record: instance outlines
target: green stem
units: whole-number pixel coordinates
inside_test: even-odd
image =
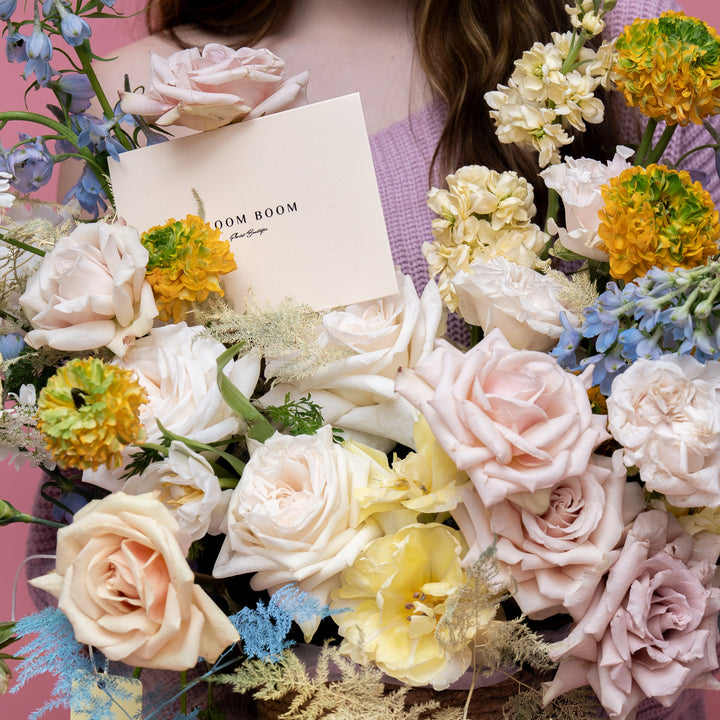
[[[662,134],[657,144],[649,153],[647,157],[647,164],[657,163],[662,156],[669,142],[677,127],[677,123],[672,125],[667,125]]]
[[[680,166],[683,161],[692,154],[696,152],[701,150],[710,149],[716,152],[720,149],[720,144],[715,144],[713,143],[699,146],[691,149],[679,157],[675,164],[674,164],[676,168]]]
[[[644,166],[647,164],[646,157],[652,144],[653,135],[658,121],[653,118],[649,118],[639,146],[636,153],[634,164]]]
[[[0,236],[0,240],[8,244],[18,248],[25,251],[44,257],[45,253],[43,250],[17,240],[9,238],[6,236]]]
[[[482,328],[481,327],[468,324],[468,326],[470,333],[470,347],[474,347],[476,345],[482,340],[483,334]]]
[[[142,672],[143,668],[139,666],[138,666],[134,668],[134,669],[132,677],[135,679],[139,679]]]
[[[588,37],[587,33],[583,30],[579,35],[573,35],[573,37],[570,50],[561,67],[560,72],[565,75],[574,69],[578,56]]]
[[[94,70],[92,63],[92,54],[88,40],[84,40],[80,46],[76,47],[76,51],[82,67],[83,72],[87,77],[103,111],[104,117],[108,120],[112,120],[115,116],[114,109],[110,104]],[[122,129],[115,125],[113,128],[113,133],[126,150],[133,150],[134,146],[131,139]]]

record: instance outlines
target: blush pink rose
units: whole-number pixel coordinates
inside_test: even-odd
[[[458,468],[468,473],[483,503],[488,507],[516,493],[526,493],[551,488],[564,478],[578,476],[584,473],[594,449],[608,437],[605,427],[605,416],[593,415],[587,395],[588,375],[576,376],[564,371],[550,355],[535,351],[513,349],[498,328],[466,354],[443,341],[411,370],[403,370],[396,378],[396,391],[424,414],[436,438]]]
[[[178,525],[168,510],[153,493],[134,496],[119,492],[90,503],[75,514],[74,522],[58,531],[56,570],[31,582],[58,598],[58,606],[72,624],[78,642],[96,647],[112,660],[136,666],[182,671],[195,666],[200,656],[213,663],[225,648],[239,640],[237,631],[222,611],[194,581],[194,575],[177,540]]]
[[[462,504],[453,510],[453,515],[470,548],[464,562],[471,563],[495,541],[498,566],[513,578],[516,585],[514,596],[521,610],[532,618],[541,619],[559,613],[572,612],[574,595],[581,585],[585,572],[602,563],[605,555],[616,547],[622,536],[625,526],[625,515],[632,517],[642,510],[644,506],[640,485],[626,482],[621,452],[610,458],[593,454],[585,471],[579,476],[565,478],[550,490],[536,493],[531,498],[515,495],[486,509],[473,489],[466,489]]]
[[[719,638],[717,616],[720,605],[720,589],[712,587],[720,545],[720,537],[706,532],[694,537],[686,535],[672,515],[652,509],[639,515],[629,531],[623,547],[610,555],[610,570],[590,598],[589,605],[568,637],[551,648],[550,656],[561,663],[544,696],[546,702],[569,690],[589,683],[612,720],[633,718],[635,709],[645,697],[652,697],[665,707],[672,705],[686,688],[720,689],[712,674],[718,667],[716,646]]]
[[[167,58],[151,53],[151,78],[148,92],[121,93],[121,105],[123,112],[140,116],[161,126],[181,125],[200,131],[212,130],[228,124],[307,104],[306,91],[308,72],[303,72],[289,79],[285,79],[285,62],[266,49],[253,49],[244,47],[237,50],[211,42],[201,50],[194,48],[178,51]]]

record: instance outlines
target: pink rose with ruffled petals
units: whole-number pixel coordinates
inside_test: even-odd
[[[443,342],[411,370],[403,370],[396,379],[396,391],[424,414],[436,438],[457,466],[468,473],[483,503],[488,507],[516,493],[531,493],[552,487],[563,479],[584,473],[594,449],[607,438],[604,416],[593,415],[587,393],[588,373],[576,376],[564,371],[553,357],[541,352],[514,350],[499,330],[494,330],[466,354]]]
[[[478,495],[470,488],[464,493],[463,504],[453,510],[453,515],[470,548],[464,562],[471,563],[495,541],[497,558],[500,569],[510,575],[516,584],[514,597],[523,613],[538,619],[574,610],[573,596],[581,585],[586,571],[603,563],[605,555],[616,547],[622,536],[625,526],[625,513],[631,518],[644,508],[642,490],[638,484],[626,482],[621,453],[617,452],[612,458],[594,454],[582,475],[564,478],[549,491],[539,492],[530,497],[520,495],[512,496],[488,508],[484,507]]]
[[[149,92],[121,93],[123,112],[140,116],[161,126],[180,125],[202,131],[218,128],[228,124],[307,104],[306,91],[308,73],[304,72],[285,80],[285,62],[266,49],[241,48],[237,50],[215,43],[205,45],[202,52],[195,48],[178,51],[167,58],[151,53],[151,78]]]
[[[675,519],[666,512],[652,510],[639,515],[629,531],[624,546],[611,554],[609,572],[590,598],[589,605],[568,637],[551,648],[550,656],[561,663],[545,694],[546,702],[567,691],[589,683],[612,720],[623,720],[634,715],[635,709],[645,697],[653,697],[665,707],[672,705],[686,688],[720,689],[711,673],[718,668],[716,646],[718,639],[717,614],[720,609],[720,589],[712,586],[720,545],[720,537],[705,532],[693,538],[685,533]]]

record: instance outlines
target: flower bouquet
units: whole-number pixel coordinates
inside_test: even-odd
[[[400,272],[397,295],[320,312],[288,299],[278,306],[235,308],[224,295],[223,280],[237,265],[226,241],[197,213],[150,228],[133,228],[112,217],[106,159],[142,143],[162,141],[163,128],[178,123],[203,131],[301,103],[307,76],[285,79],[282,61],[268,52],[212,46],[153,61],[151,88],[111,106],[94,76],[86,17],[116,16],[111,2],[36,2],[31,35],[13,17],[16,3],[0,3],[14,61],[25,63],[25,76],[56,93],[51,117],[0,113],[0,122],[29,118],[49,131],[2,152],[3,268],[1,289],[3,396],[0,439],[5,455],[44,468],[49,517],[32,517],[4,502],[0,522],[31,522],[58,527],[55,569],[31,582],[57,598],[57,606],[1,627],[2,648],[23,639],[16,689],[37,672],[53,671],[59,682],[43,709],[68,704],[77,718],[242,718],[278,702],[275,712],[284,718],[593,718],[632,719],[646,697],[671,707],[686,688],[716,688],[718,625],[720,374],[718,342],[718,215],[707,192],[684,171],[660,162],[676,125],[702,121],[720,108],[720,38],[703,23],[676,13],[630,25],[616,42],[590,47],[614,2],[579,0],[568,9],[575,29],[525,53],[508,83],[486,97],[502,140],[534,147],[551,193],[545,227],[535,225],[532,188],[523,177],[475,166],[460,169],[428,197],[438,216],[425,252],[434,281],[420,294]],[[561,157],[575,130],[604,120],[597,87],[613,84],[650,118],[643,142],[606,163]],[[52,163],[66,155],[83,158],[86,170],[61,206],[48,206],[10,192],[31,193],[49,178]],[[464,349],[444,339],[444,305],[473,326],[473,345]],[[56,71],[49,61],[62,37],[73,68]],[[98,95],[102,119],[87,113],[91,89]],[[231,710],[233,698],[248,696],[258,705]],[[92,222],[77,209],[106,216]]]

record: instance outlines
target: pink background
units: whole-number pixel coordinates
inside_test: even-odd
[[[10,619],[13,577],[25,554],[26,526],[13,525],[0,529],[3,553],[0,557],[0,620]],[[145,35],[143,18],[139,16],[121,21],[100,19],[93,24],[93,48],[96,53],[108,55],[115,49]],[[39,479],[38,472],[27,470],[17,473],[9,465],[0,465],[0,497],[13,503],[18,509],[29,512]],[[29,684],[17,695],[6,695],[0,699],[0,711],[6,720],[18,720],[26,718],[28,713],[40,706],[52,686],[49,680],[39,679]],[[23,107],[23,94],[26,86],[21,77],[22,65],[9,64],[3,60],[0,66],[1,89],[0,110],[16,110]],[[680,0],[681,5],[689,14],[693,14],[720,29],[720,4],[709,0]],[[34,611],[21,575],[17,593],[17,617]],[[140,0],[118,0],[115,6],[117,10],[129,15],[145,6]],[[708,720],[720,717],[720,694],[708,694]],[[42,113],[46,99],[38,92],[29,94],[28,107]],[[0,138],[6,148],[15,141],[17,129],[13,127],[0,131]],[[68,711],[56,711],[43,716],[49,720],[66,720],[69,716]],[[54,192],[52,184],[45,195],[51,199]],[[31,125],[25,131],[35,133]]]

